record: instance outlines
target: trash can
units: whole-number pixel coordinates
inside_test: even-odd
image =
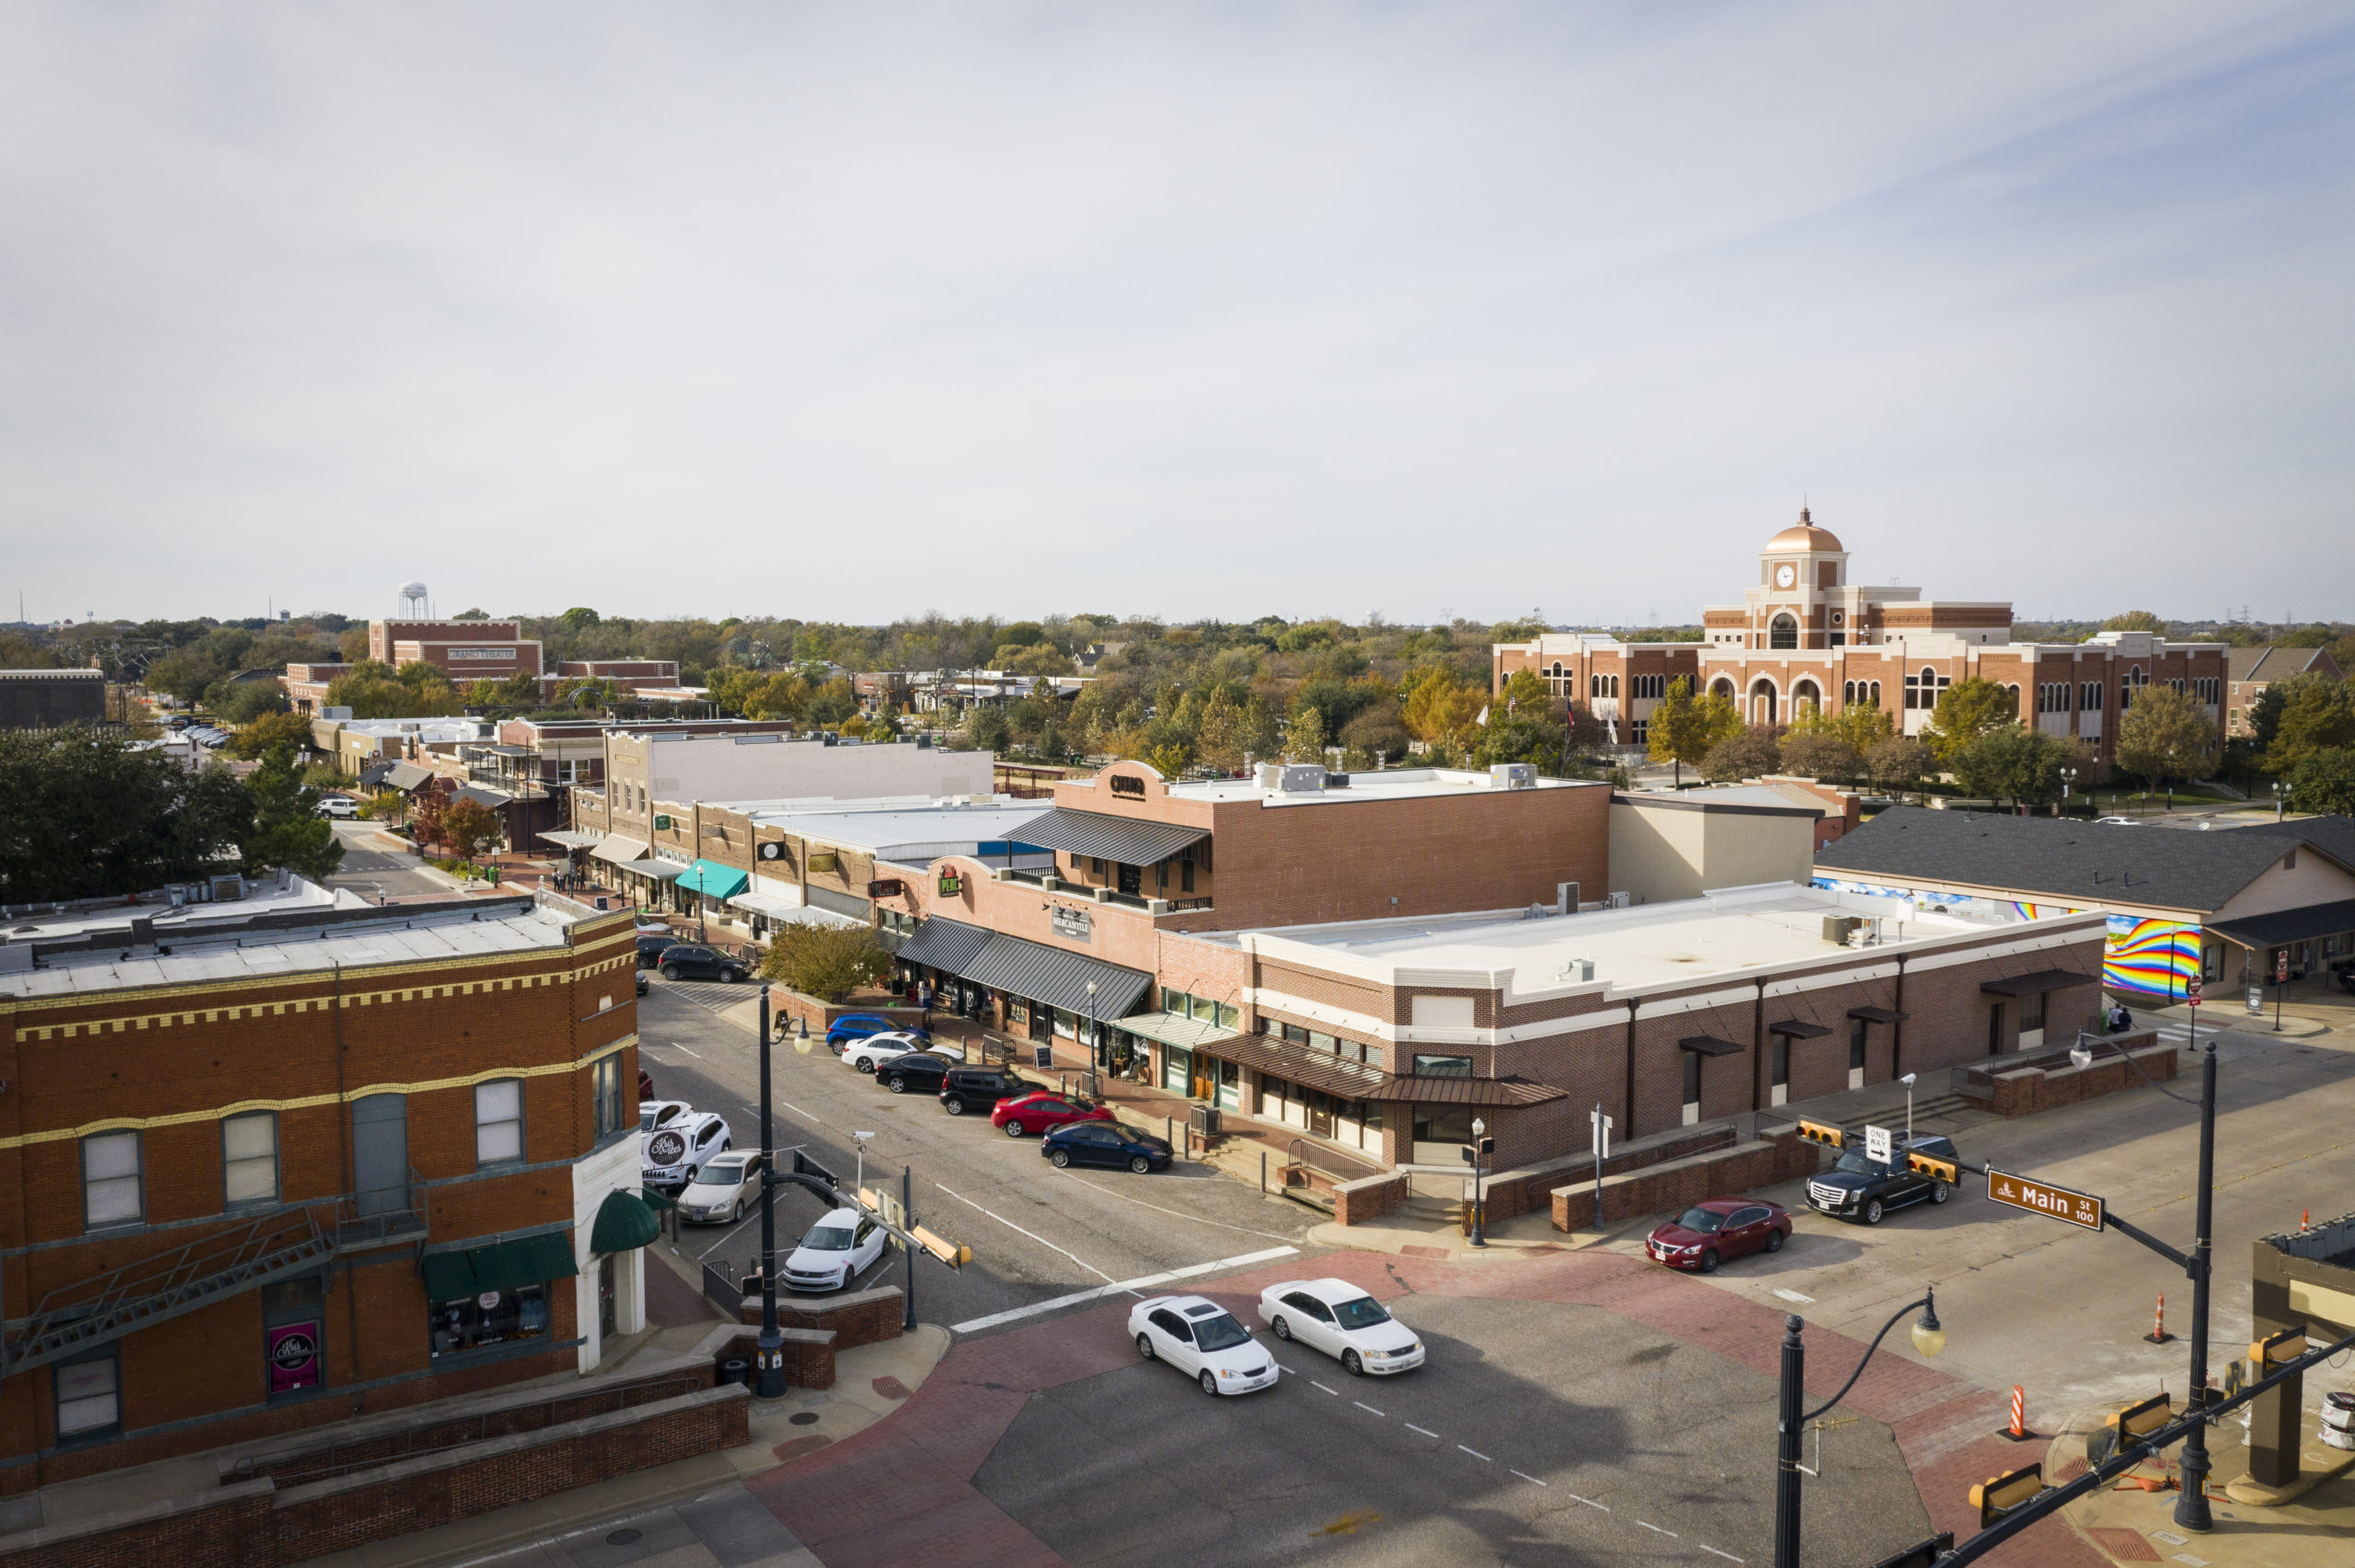
[[[738,1384],[749,1386],[751,1364],[747,1359],[739,1356],[725,1358],[721,1363],[719,1381],[723,1384]]]
[[[495,887],[499,885],[500,880],[501,868],[494,864],[487,868],[488,879],[490,885]]]

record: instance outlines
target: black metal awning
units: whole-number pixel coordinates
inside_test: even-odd
[[[1847,1016],[1852,1019],[1857,1019],[1878,1024],[1892,1024],[1905,1020],[1909,1015],[1900,1011],[1874,1006],[1858,1006],[1848,1010]]]
[[[1136,1012],[1153,981],[1149,974],[1059,948],[994,933],[989,943],[959,971],[965,978],[1007,994],[1040,1002],[1085,1018],[1115,1021]]]
[[[1766,1024],[1767,1033],[1795,1038],[1813,1038],[1832,1034],[1828,1025],[1793,1019]]]
[[[1245,1035],[1206,1041],[1193,1048],[1200,1054],[1218,1059],[1234,1061],[1256,1071],[1348,1100],[1362,1100],[1377,1096],[1394,1080],[1385,1071],[1323,1051],[1263,1035]]]
[[[2251,949],[2269,947],[2355,931],[2355,899],[2280,910],[2207,926],[2208,931],[2237,944]]]
[[[2048,969],[2010,977],[2003,977],[1983,981],[1980,989],[1982,992],[2015,998],[2027,995],[2046,993],[2071,986],[2094,983],[2094,977],[2081,972],[2059,969]]]
[[[1737,1043],[1708,1036],[1697,1036],[1681,1038],[1678,1043],[1680,1050],[1711,1058],[1725,1057],[1741,1053],[1744,1047]]]
[[[922,965],[950,974],[962,975],[968,963],[986,946],[994,933],[983,928],[940,917],[928,918],[901,946],[896,956],[901,962]]]
[[[1513,1107],[1533,1105],[1566,1097],[1568,1091],[1514,1077],[1490,1079],[1462,1076],[1403,1075],[1393,1077],[1364,1098],[1384,1102],[1430,1105],[1464,1105],[1480,1107]]]
[[[1021,841],[1057,851],[1139,866],[1157,864],[1211,835],[1207,830],[1056,807],[1020,830]]]

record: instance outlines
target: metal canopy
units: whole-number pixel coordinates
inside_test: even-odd
[[[391,787],[408,793],[435,777],[430,770],[413,763],[403,761],[394,763],[385,773],[384,782]]]
[[[614,833],[599,841],[591,851],[592,858],[617,864],[627,864],[646,857],[649,853],[649,844],[645,841]]]
[[[1156,864],[1211,835],[1207,830],[1134,819],[1057,807],[1021,829],[1021,841],[1062,852],[1140,866]]]
[[[1740,1054],[1745,1047],[1736,1043],[1707,1036],[1697,1036],[1682,1038],[1677,1042],[1681,1050],[1710,1058],[1717,1058]]]
[[[2280,910],[2207,926],[2208,931],[2246,948],[2262,948],[2355,931],[2355,900],[2346,900]]]
[[[1859,1006],[1848,1010],[1847,1017],[1880,1024],[1892,1024],[1905,1020],[1909,1015],[1901,1012],[1873,1006]]]
[[[1514,1107],[1533,1105],[1566,1097],[1568,1091],[1516,1078],[1485,1079],[1456,1076],[1396,1075],[1363,1098],[1384,1102],[1434,1105]]]
[[[571,830],[555,830],[540,832],[534,836],[539,840],[557,844],[569,850],[593,849],[602,840],[598,834]]]
[[[1206,1056],[1248,1067],[1261,1073],[1354,1102],[1373,1097],[1392,1082],[1391,1075],[1381,1070],[1295,1043],[1260,1035],[1228,1035],[1192,1047]]]
[[[679,886],[723,900],[731,898],[748,886],[751,876],[745,871],[705,859],[698,859],[679,879]]]
[[[1086,1018],[1114,1021],[1135,1012],[1152,984],[1151,975],[1062,949],[1002,934],[993,934],[991,941],[960,972],[964,977],[1008,994],[1025,998]],[[1092,980],[1096,988],[1092,997],[1087,987]]]
[[[2093,983],[2093,977],[2080,972],[2058,969],[2048,969],[2017,976],[1999,978],[1983,981],[1979,989],[1983,992],[2010,997],[2044,993],[2075,985]]]
[[[1793,1038],[1812,1038],[1829,1035],[1832,1031],[1829,1026],[1794,1019],[1766,1024],[1767,1032]]]
[[[989,944],[994,933],[967,923],[937,916],[927,919],[901,947],[897,956],[902,962],[923,965],[953,975],[963,975],[966,966]]]

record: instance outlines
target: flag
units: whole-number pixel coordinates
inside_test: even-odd
[[[1476,724],[1485,726],[1488,720],[1489,709],[1488,705],[1484,705],[1476,718]]]

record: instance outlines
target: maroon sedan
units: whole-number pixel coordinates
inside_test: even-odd
[[[1753,1198],[1706,1199],[1655,1229],[1647,1242],[1647,1251],[1653,1259],[1672,1267],[1713,1273],[1724,1260],[1752,1252],[1777,1252],[1794,1230],[1790,1213],[1779,1205]]]

